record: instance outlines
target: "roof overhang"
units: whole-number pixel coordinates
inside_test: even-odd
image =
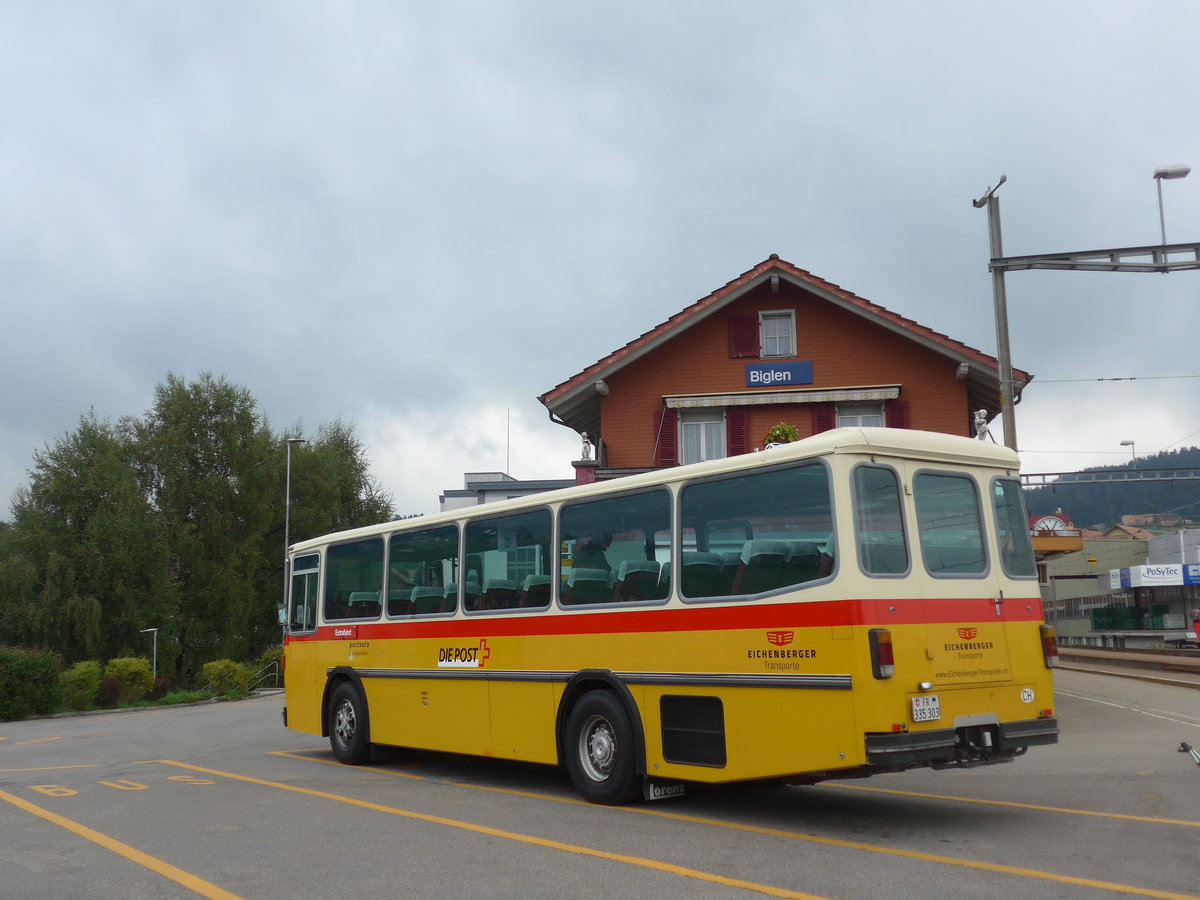
[[[666,395],[662,398],[667,408],[682,409],[768,405],[779,404],[806,404],[828,402],[857,402],[890,400],[899,397],[900,385],[823,389],[810,389],[677,395]]]

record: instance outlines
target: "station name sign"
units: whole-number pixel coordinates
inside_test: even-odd
[[[811,361],[797,361],[795,362],[765,363],[752,363],[745,366],[746,387],[771,387],[783,385],[807,385],[813,383],[813,366]]]

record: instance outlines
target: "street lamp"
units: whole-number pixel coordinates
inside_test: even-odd
[[[1132,459],[1132,467],[1136,470],[1136,455],[1135,442],[1132,440],[1124,440],[1120,442],[1120,446],[1126,446],[1130,447]]]
[[[159,630],[157,627],[140,630],[140,633],[152,633],[153,643],[153,659],[152,668],[154,681],[157,681],[157,634]]]
[[[283,603],[286,608],[288,592],[288,558],[290,522],[290,491],[292,446],[296,444],[309,444],[308,440],[296,437],[286,438],[287,450],[286,481],[285,492],[285,530],[284,547],[285,551],[283,575]]]
[[[1180,179],[1186,177],[1190,172],[1190,167],[1183,165],[1173,165],[1156,169],[1153,176],[1156,181],[1160,219],[1160,226],[1162,245],[1166,246],[1165,231],[1165,223],[1163,211],[1162,188],[1162,181],[1168,179]]]

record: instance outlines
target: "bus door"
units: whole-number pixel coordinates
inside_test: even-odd
[[[915,504],[918,539],[913,565],[924,599],[930,679],[934,686],[966,686],[1008,681],[1012,678],[1006,617],[1013,612],[1004,595],[1005,577],[986,524],[990,504],[990,484],[980,484],[970,473],[914,468],[911,481]],[[914,719],[919,721],[921,711],[914,705]]]

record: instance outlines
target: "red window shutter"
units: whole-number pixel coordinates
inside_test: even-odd
[[[727,456],[741,455],[748,452],[748,412],[745,408],[735,407],[726,410],[726,420]]]
[[[730,315],[728,322],[729,353],[731,358],[755,357],[760,357],[758,319],[757,315]]]
[[[885,423],[888,427],[910,429],[909,406],[907,401],[899,400],[889,400],[884,403]]]
[[[654,413],[655,437],[653,460],[653,464],[657,466],[672,466],[678,464],[678,414],[676,410],[667,408]]]
[[[831,402],[813,404],[812,408],[813,430],[814,434],[830,430],[836,427],[836,404]]]

